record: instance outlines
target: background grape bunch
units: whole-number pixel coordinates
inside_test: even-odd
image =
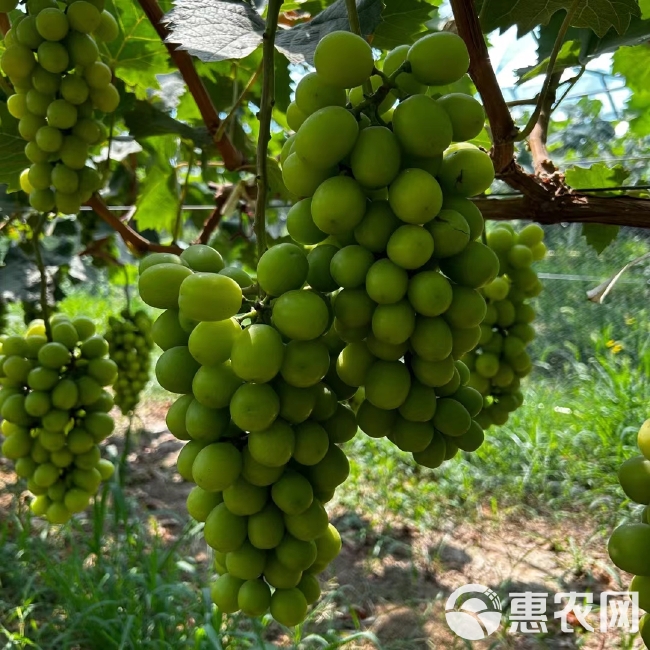
[[[109,317],[108,328],[104,336],[109,344],[109,356],[116,363],[118,370],[117,378],[114,384],[115,403],[124,415],[133,411],[139,403],[140,393],[147,384],[149,377],[151,351],[154,343],[151,334],[151,320],[144,310],[139,310],[133,314],[127,309],[121,313],[121,318]]]
[[[618,474],[619,482],[625,494],[632,502],[644,505],[639,523],[626,523],[615,529],[609,540],[608,549],[611,560],[617,567],[634,575],[629,588],[629,592],[638,592],[639,607],[647,612],[650,612],[650,565],[648,561],[648,554],[650,547],[650,420],[646,420],[638,432],[637,441],[641,454],[626,461],[620,466]],[[646,646],[650,648],[650,614],[646,613],[641,620],[640,625],[641,636]]]
[[[115,112],[120,100],[118,91],[112,82],[112,70],[100,60],[97,40],[109,42],[118,36],[117,20],[104,8],[104,0],[74,0],[60,4],[53,0],[27,0],[26,13],[13,17],[12,27],[4,37],[5,49],[0,60],[0,68],[11,80],[15,93],[8,98],[7,105],[10,114],[19,120],[18,131],[27,142],[24,155],[33,163],[20,177],[21,188],[29,195],[30,206],[41,212],[57,211],[64,214],[77,214],[82,204],[103,184],[98,171],[86,164],[90,147],[100,144],[107,138],[106,128],[95,115]],[[0,11],[11,11],[18,5],[14,0],[1,0]]]
[[[520,380],[532,371],[532,361],[525,348],[534,340],[535,332],[532,324],[535,317],[535,311],[528,301],[541,293],[542,285],[530,264],[544,258],[547,250],[543,242],[544,230],[536,224],[527,225],[517,234],[509,224],[501,224],[486,235],[488,246],[498,255],[500,266],[499,275],[481,290],[487,301],[487,311],[481,327],[481,335],[478,348],[463,358],[471,373],[469,385],[479,391],[484,398],[484,407],[477,418],[484,430],[493,424],[500,425],[505,424],[510,414],[522,405],[524,397],[520,389]]]
[[[95,326],[90,319],[79,317],[71,320],[60,314],[51,317],[52,340],[48,341],[44,321],[34,321],[23,336],[7,336],[2,342],[0,361],[0,414],[3,418],[1,429],[5,438],[1,450],[4,456],[14,461],[17,475],[27,480],[27,487],[35,496],[30,508],[36,515],[45,516],[50,523],[63,524],[73,515],[85,509],[103,481],[112,475],[114,468],[110,460],[102,459],[99,444],[113,432],[114,424],[109,412],[113,405],[113,397],[104,387],[111,385],[116,378],[117,366],[108,357],[108,344],[104,338],[95,334]]]
[[[212,598],[224,614],[240,610],[255,617],[269,610],[276,620],[290,627],[304,621],[309,605],[319,599],[320,589],[317,577],[339,553],[342,543],[323,506],[349,474],[349,461],[338,445],[352,439],[358,430],[353,410],[342,402],[357,390],[346,387],[341,394],[329,349],[341,347],[332,326],[330,301],[313,290],[302,290],[310,268],[304,250],[293,244],[281,244],[267,251],[259,260],[257,280],[266,297],[253,304],[243,300],[242,287],[252,284],[247,274],[226,268],[219,253],[206,245],[189,246],[181,255],[155,254],[142,260],[138,287],[143,301],[164,311],[152,325],[153,341],[164,350],[155,367],[160,386],[180,396],[168,411],[167,426],[178,439],[187,441],[179,456],[177,470],[184,479],[196,483],[187,500],[189,515],[205,523],[204,537],[215,552],[215,567],[220,575],[211,586]]]
[[[438,88],[458,81],[468,71],[469,55],[461,38],[446,32],[428,35],[410,46],[400,46],[387,55],[383,72],[376,71],[370,46],[360,37],[345,31],[327,35],[317,46],[314,59],[316,71],[300,80],[287,120],[297,132],[288,139],[282,152],[283,178],[288,189],[301,198],[288,213],[288,232],[297,242],[310,246],[308,282],[312,289],[332,294],[334,329],[346,345],[336,357],[338,379],[353,393],[360,386],[365,392],[357,413],[359,428],[372,437],[386,436],[424,466],[435,468],[462,449],[473,452],[483,442],[483,431],[475,419],[484,404],[481,395],[467,384],[470,372],[459,359],[477,345],[487,305],[479,289],[496,277],[500,262],[492,250],[478,240],[484,230],[483,216],[468,198],[487,190],[495,176],[489,155],[466,141],[476,137],[484,127],[483,107],[467,94],[441,94]]]

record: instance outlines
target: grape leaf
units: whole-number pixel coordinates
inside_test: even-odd
[[[171,231],[177,213],[178,199],[175,170],[170,166],[166,167],[156,165],[147,171],[147,175],[140,187],[140,191],[136,203],[135,219],[139,230],[150,229]]]
[[[373,47],[388,50],[403,44],[410,44],[428,30],[426,24],[429,19],[434,8],[442,5],[442,0],[385,0],[385,6],[381,16],[381,21],[375,31],[372,41]]]
[[[628,171],[620,165],[609,168],[606,163],[596,163],[589,168],[573,167],[566,171],[566,181],[572,188],[578,189],[616,187],[622,185],[629,175]],[[582,224],[582,234],[590,246],[595,249],[598,254],[602,253],[608,245],[616,239],[620,228],[615,225],[589,224]]]
[[[141,8],[138,2],[118,2],[114,0],[107,0],[106,9],[116,17],[119,28],[119,36],[113,41],[102,45],[101,53],[105,56],[107,64],[117,72],[120,78],[133,88],[140,99],[146,97],[149,89],[159,87],[157,76],[171,71],[167,49]]]
[[[181,48],[205,62],[210,62],[244,58],[256,49],[261,42],[266,23],[249,3],[238,0],[185,0],[181,3],[175,2],[174,7],[168,15],[170,28],[172,33],[168,39],[171,43],[179,43]]]
[[[290,29],[279,32],[276,38],[276,46],[292,63],[313,62],[313,53],[318,42],[328,33],[339,30],[349,30],[349,24],[345,0],[338,0],[308,22],[300,24]],[[362,33],[366,36],[371,35],[382,21],[382,0],[356,0],[358,14]],[[395,3],[408,1],[406,0],[391,0]]]
[[[515,24],[518,29],[518,37],[522,36],[541,24],[546,25],[553,15],[560,10],[568,11],[573,6],[573,0],[484,0],[481,4],[482,27],[488,32],[498,28],[503,32]],[[631,17],[641,15],[637,0],[582,0],[571,22],[571,26],[591,29],[602,38],[612,26],[620,35],[629,28]]]
[[[641,12],[641,17],[642,19],[646,19],[650,18],[650,0],[639,0],[639,4]]]
[[[582,225],[582,235],[585,237],[587,244],[596,250],[597,254],[601,254],[616,238],[620,230],[619,226],[615,225],[593,224],[587,223]]]
[[[624,47],[618,50],[614,56],[613,73],[623,75],[626,79],[626,83],[629,89],[635,92],[646,92],[650,87],[650,48],[646,45],[631,47]]]
[[[572,40],[564,43],[558,55],[554,68],[554,72],[559,72],[571,67],[580,65],[580,55],[582,47],[580,41]],[[519,77],[517,81],[518,85],[526,82],[540,75],[546,75],[548,68],[549,56],[533,68],[527,69],[520,69],[515,72]]]

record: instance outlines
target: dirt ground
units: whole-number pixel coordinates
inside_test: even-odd
[[[472,648],[538,648],[599,650],[644,647],[618,631],[587,633],[573,617],[573,634],[562,633],[552,614],[559,608],[552,602],[556,592],[593,592],[596,604],[602,591],[625,589],[607,557],[605,537],[583,520],[563,519],[558,523],[536,518],[521,520],[494,518],[489,511],[479,523],[468,524],[443,521],[434,529],[422,531],[410,526],[407,512],[404,519],[388,522],[380,529],[361,512],[352,512],[335,505],[330,511],[333,522],[341,532],[344,542],[342,553],[324,575],[323,598],[316,613],[316,631],[333,630],[353,634],[356,626],[375,635],[384,650],[410,650]],[[156,517],[159,532],[171,541],[181,532],[185,513],[185,500],[191,487],[174,472],[175,460],[182,446],[167,430],[164,420],[165,404],[151,404],[140,416],[144,431],[133,437],[129,463],[128,491],[144,511]],[[452,590],[471,582],[489,586],[499,594],[507,610],[510,592],[547,593],[548,634],[528,635],[509,635],[505,618],[499,630],[485,640],[469,643],[455,636],[445,622],[445,603]],[[352,642],[345,647],[367,650],[378,646],[365,640]],[[599,614],[591,613],[589,621],[597,627]],[[279,636],[273,641],[283,647],[288,639]],[[120,419],[118,429],[125,430],[126,419]],[[0,510],[6,506],[0,489]],[[208,556],[200,549],[196,549],[198,558]],[[4,477],[0,463],[0,488]],[[121,448],[122,440],[118,435],[116,445]]]

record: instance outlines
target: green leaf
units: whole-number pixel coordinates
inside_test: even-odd
[[[565,176],[567,184],[574,189],[578,190],[583,189],[591,189],[613,187],[621,186],[629,176],[629,172],[625,168],[620,165],[610,167],[605,163],[597,163],[588,168],[575,166],[566,170]]]
[[[147,171],[146,180],[141,184],[136,206],[135,218],[140,230],[149,229],[160,231],[164,230],[171,231],[177,214],[178,197],[175,171],[171,166],[167,168],[156,166]]]
[[[631,91],[638,92],[644,92],[650,89],[650,49],[646,44],[633,47],[624,47],[618,50],[614,56],[613,73],[623,75],[626,79],[626,84]]]
[[[17,120],[9,114],[6,103],[0,101],[0,184],[6,184],[8,192],[20,191],[19,177],[22,171],[31,164],[24,154],[25,142],[18,133],[17,126]]]
[[[580,57],[582,46],[581,42],[577,40],[572,40],[564,43],[559,53],[554,68],[554,72],[559,72],[571,67],[580,65]],[[536,66],[531,69],[525,69],[517,70],[516,73],[520,75],[517,84],[522,84],[540,75],[546,75],[549,63],[549,56]]]
[[[639,0],[639,4],[641,12],[641,17],[642,19],[646,19],[650,18],[650,0]]]
[[[520,37],[538,26],[547,24],[553,15],[560,10],[568,11],[574,5],[574,0],[485,0],[481,5],[481,11],[483,27],[486,32],[499,29],[503,32],[515,24],[518,28],[518,33]],[[613,27],[619,34],[623,34],[629,26],[632,17],[641,15],[637,0],[582,0],[571,21],[571,27],[589,28],[602,38]]]
[[[597,254],[601,254],[616,238],[619,232],[620,227],[616,225],[590,224],[583,224],[582,229],[582,235],[585,237],[587,244],[596,250]]]
[[[146,97],[149,89],[158,87],[157,75],[167,73],[171,71],[167,49],[137,2],[119,2],[115,0],[107,0],[106,9],[116,17],[120,29],[119,35],[114,41],[102,45],[102,53],[110,66],[126,84],[132,87],[140,98]]]
[[[382,20],[375,31],[372,43],[373,47],[386,50],[405,44],[410,44],[427,31],[426,23],[429,19],[434,8],[442,5],[442,0],[385,0],[385,6],[381,16]]]
[[[212,143],[205,128],[193,128],[173,118],[169,115],[146,101],[136,100],[134,109],[124,114],[124,120],[132,136],[137,140],[153,136],[172,134],[178,135],[187,140],[191,140],[198,146],[208,148]]]

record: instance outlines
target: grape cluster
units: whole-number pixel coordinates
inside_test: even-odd
[[[520,389],[520,380],[532,371],[532,362],[526,348],[534,339],[535,331],[532,325],[536,313],[527,300],[540,294],[543,286],[531,266],[533,262],[542,260],[547,252],[543,242],[544,230],[534,223],[526,226],[517,234],[510,224],[501,224],[487,235],[488,246],[497,254],[500,264],[499,276],[481,290],[487,301],[487,311],[481,327],[481,335],[478,348],[466,355],[463,359],[471,372],[469,385],[479,391],[484,398],[484,407],[477,419],[484,429],[492,425],[503,425],[508,419],[509,415],[523,404],[523,395]]]
[[[163,352],[156,365],[156,377],[163,388],[181,395],[168,410],[167,425],[176,438],[187,441],[179,456],[177,470],[183,478],[196,484],[186,501],[190,516],[205,523],[204,537],[215,552],[215,567],[220,575],[211,586],[213,600],[224,614],[240,610],[253,617],[269,611],[283,625],[292,626],[304,621],[309,605],[319,599],[320,589],[317,577],[338,554],[342,543],[323,506],[349,474],[349,461],[338,445],[352,439],[358,430],[353,409],[341,402],[357,391],[343,385],[336,375],[329,348],[339,349],[338,338],[331,328],[329,300],[312,290],[303,289],[310,268],[304,250],[293,244],[280,244],[267,251],[259,260],[256,279],[267,297],[253,305],[253,312],[243,302],[242,287],[253,283],[245,273],[225,268],[220,253],[205,245],[190,246],[179,256],[157,253],[144,259],[140,267],[139,289],[142,299],[151,306],[165,310],[154,323],[151,336]]]
[[[114,424],[109,412],[113,405],[112,395],[103,388],[112,384],[117,374],[116,364],[108,358],[108,344],[104,338],[95,334],[95,326],[90,319],[80,317],[70,320],[60,313],[51,318],[52,341],[48,341],[43,321],[35,321],[28,327],[25,336],[7,336],[2,342],[0,361],[0,413],[3,419],[1,430],[5,438],[1,450],[4,456],[14,461],[17,475],[27,480],[27,487],[35,496],[30,508],[37,516],[45,516],[50,523],[61,524],[86,508],[103,480],[109,479],[114,470],[112,462],[101,458],[99,444],[113,432]]]
[[[500,262],[494,252],[478,240],[484,229],[483,215],[468,198],[487,190],[495,175],[489,155],[466,141],[478,136],[484,125],[483,107],[470,96],[456,93],[440,95],[437,87],[457,82],[468,70],[469,56],[462,38],[448,32],[426,35],[410,47],[401,46],[388,53],[381,77],[375,69],[371,48],[362,38],[348,32],[333,32],[322,39],[315,50],[315,71],[299,81],[287,121],[297,132],[288,138],[281,155],[285,185],[301,199],[290,210],[287,220],[288,233],[299,243],[310,246],[308,281],[313,290],[332,294],[335,333],[346,343],[336,359],[338,379],[352,390],[363,386],[366,395],[357,412],[359,427],[372,438],[386,436],[401,449],[412,453],[415,461],[433,469],[462,449],[473,452],[483,442],[483,431],[475,419],[484,404],[481,395],[467,384],[471,375],[460,358],[477,345],[487,304],[479,289],[496,278]],[[363,85],[369,83],[374,93],[366,96]]]
[[[114,384],[115,398],[115,403],[124,415],[134,410],[139,402],[139,395],[149,380],[150,357],[153,346],[153,339],[151,335],[151,321],[146,312],[140,310],[133,314],[127,309],[123,311],[120,318],[111,316],[108,321],[109,328],[104,337],[109,343],[109,356],[116,363],[118,370],[117,378]]]
[[[619,469],[618,476],[619,482],[626,496],[633,502],[644,505],[639,522],[624,524],[615,529],[610,538],[608,546],[609,555],[614,564],[621,569],[634,575],[628,591],[638,593],[639,607],[647,612],[650,612],[650,564],[648,558],[650,547],[650,420],[646,420],[638,432],[637,441],[641,454],[624,462]],[[646,613],[641,620],[640,625],[641,637],[646,646],[650,648],[650,614]]]
[[[70,0],[60,3],[55,0],[26,0],[27,12],[16,17],[4,40],[6,48],[0,59],[0,67],[11,81],[16,92],[7,99],[9,113],[18,120],[18,132],[27,142],[24,153],[32,165],[21,174],[20,186],[29,196],[30,206],[41,212],[57,211],[66,214],[76,214],[84,202],[101,187],[101,178],[97,170],[87,165],[89,148],[106,140],[106,129],[94,113],[113,113],[120,102],[119,94],[112,82],[112,70],[100,60],[96,39],[107,42],[116,38],[119,32],[114,16],[104,9],[104,0]],[[15,0],[1,0],[0,7],[3,11],[17,8]]]

